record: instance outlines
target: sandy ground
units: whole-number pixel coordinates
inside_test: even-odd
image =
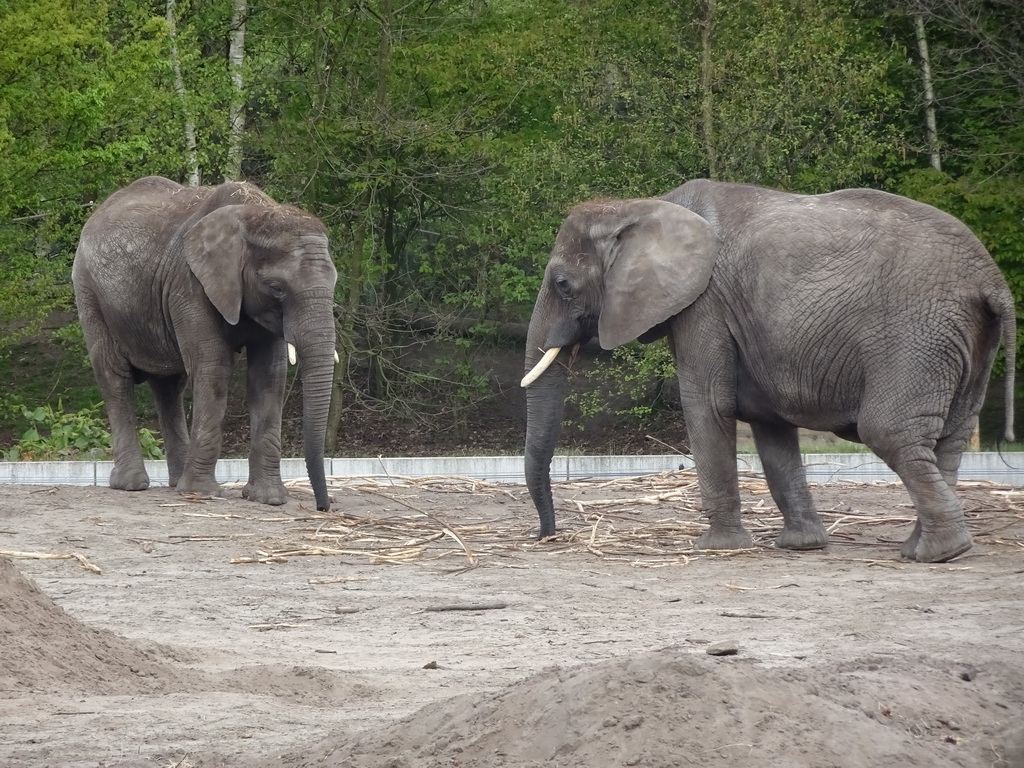
[[[533,542],[536,516],[523,487],[437,480],[407,486],[335,484],[333,513],[320,515],[300,488],[286,507],[272,508],[243,501],[237,488],[225,488],[223,499],[189,500],[166,488],[131,494],[100,488],[0,486],[0,593],[0,766],[360,766],[380,768],[518,766],[814,766],[1024,766],[1024,493],[979,483],[960,489],[976,540],[973,550],[949,564],[923,565],[900,561],[897,543],[908,534],[912,512],[902,486],[841,484],[814,489],[834,541],[826,551],[790,554],[769,545],[781,522],[761,481],[744,479],[745,516],[759,545],[755,550],[727,555],[692,552],[691,540],[701,529],[692,476],[677,473],[615,483],[581,483],[556,487],[562,533],[554,542]]]

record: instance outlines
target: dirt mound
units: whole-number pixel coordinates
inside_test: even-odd
[[[90,627],[70,617],[32,582],[24,577],[8,559],[0,557],[0,696],[11,698],[28,693],[79,693],[113,695],[152,693],[189,686],[192,682],[189,670],[177,670],[157,660],[154,654],[139,649],[123,638],[108,631]]]
[[[556,766],[560,768],[603,766],[762,766],[878,768],[950,765],[1007,768],[1023,765],[1024,675],[1020,670],[980,670],[955,664],[941,670],[925,661],[894,657],[868,660],[838,669],[771,669],[741,658],[713,659],[691,650],[665,649],[631,659],[542,673],[496,694],[462,696],[428,708],[384,731],[331,741],[274,760],[279,766],[343,766],[347,768],[483,768],[487,766]]]
[[[1022,489],[971,484],[959,489],[976,542],[973,550],[950,564],[902,563],[897,548],[913,526],[906,490],[898,485],[829,484],[814,489],[833,536],[828,550],[795,554],[765,546],[730,556],[688,552],[686,531],[701,523],[693,503],[649,480],[560,485],[562,537],[541,546],[526,537],[537,516],[525,488],[442,485],[337,490],[335,499],[355,535],[342,534],[341,515],[324,520],[301,495],[274,510],[242,500],[239,488],[227,488],[223,498],[192,501],[165,487],[133,495],[104,488],[0,486],[0,547],[26,552],[82,552],[102,573],[86,573],[75,559],[17,559],[15,563],[73,617],[88,617],[89,628],[65,615],[8,565],[0,571],[0,766],[129,766],[421,768],[672,766],[818,768],[1024,768],[1024,651],[1020,596],[1024,514]],[[740,487],[745,518],[760,540],[770,541],[781,523],[766,488],[750,481]],[[712,659],[703,649],[725,639],[740,645],[737,656]],[[427,607],[488,605],[502,609],[427,611]],[[442,527],[462,539],[439,547]],[[478,567],[466,569],[467,549]]]
[[[357,675],[310,666],[291,666],[279,664],[260,664],[246,667],[214,675],[205,687],[211,690],[228,691],[274,697],[307,706],[332,706],[356,699],[369,699],[382,693],[380,687],[365,684]]]

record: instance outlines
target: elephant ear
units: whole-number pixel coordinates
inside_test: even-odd
[[[598,335],[601,346],[608,350],[635,339],[692,304],[704,291],[709,283],[718,249],[718,239],[708,221],[685,208],[662,200],[638,199],[600,207],[597,214],[599,220],[590,228],[595,244],[604,257],[604,301],[598,321]]]
[[[234,326],[239,321],[242,301],[242,267],[246,251],[246,243],[240,211],[241,205],[221,207],[198,221],[185,236],[185,256],[188,266],[200,282],[207,296],[226,321]]]

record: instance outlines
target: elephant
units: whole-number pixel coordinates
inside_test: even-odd
[[[1012,441],[1016,327],[1015,305],[1007,284],[988,251],[961,221],[931,206],[877,190],[850,189],[817,195],[799,195],[750,185],[695,179],[658,198],[593,200],[574,207],[558,231],[528,327],[526,360],[527,420],[524,466],[528,489],[539,514],[541,539],[556,533],[549,466],[559,434],[567,388],[564,366],[551,363],[595,335],[604,349],[666,337],[677,368],[681,404],[709,528],[694,541],[696,549],[731,550],[753,546],[741,521],[736,459],[736,420],[749,423],[771,494],[785,521],[774,545],[793,550],[823,549],[829,538],[813,503],[799,449],[797,427],[826,431],[866,445],[899,475],[913,502],[918,520],[900,552],[905,559],[941,563],[968,551],[972,542],[954,487],[962,455],[975,428],[1000,340],[1006,357],[1005,438]]]
[[[256,502],[280,506],[289,498],[280,473],[282,416],[288,359],[301,358],[304,455],[318,510],[330,510],[324,467],[324,448],[335,361],[334,289],[337,277],[324,225],[312,215],[275,201],[251,183],[233,182],[215,186],[187,187],[165,178],[150,176],[131,183],[105,199],[84,225],[73,264],[72,277],[79,316],[93,370],[104,398],[111,427],[113,462],[109,486],[135,492],[150,486],[137,432],[133,386],[146,380],[152,390],[167,457],[170,484],[183,494],[215,495],[220,491],[214,472],[221,449],[233,356],[244,348],[247,360],[246,396],[250,417],[249,477],[241,495]],[[187,382],[192,390],[191,430],[187,429],[182,397]]]

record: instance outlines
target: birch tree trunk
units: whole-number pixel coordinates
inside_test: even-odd
[[[176,92],[181,100],[184,119],[184,129],[186,164],[188,171],[188,186],[198,186],[200,182],[195,122],[187,101],[187,95],[181,68],[179,49],[177,45],[177,36],[175,14],[176,0],[167,0],[166,7],[166,16],[175,88]]]
[[[229,50],[229,66],[232,88],[232,94],[229,109],[229,125],[227,155],[224,173],[224,181],[240,181],[242,158],[242,142],[245,125],[245,114],[244,79],[243,74],[244,54],[245,23],[247,12],[247,0],[234,0]]]
[[[918,50],[921,62],[921,74],[925,106],[925,117],[930,164],[935,169],[941,171],[941,160],[937,130],[935,103],[931,66],[923,15],[915,12],[914,17],[915,32]]]

